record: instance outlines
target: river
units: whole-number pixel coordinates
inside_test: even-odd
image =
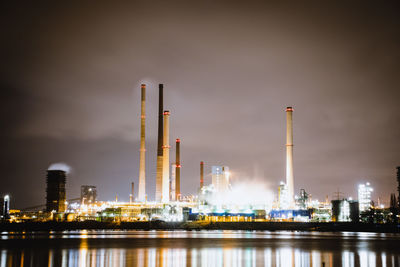
[[[23,233],[3,232],[0,236],[0,267],[7,266],[169,266],[173,267],[182,266],[289,266],[372,266],[376,267],[385,266],[400,266],[400,234],[394,234],[341,232],[343,233],[317,232],[301,232],[237,231],[109,231],[84,231],[77,231]]]

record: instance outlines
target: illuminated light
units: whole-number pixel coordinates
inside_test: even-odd
[[[179,164],[175,166],[177,167],[175,168],[181,168],[181,165]]]
[[[145,119],[146,116],[145,115],[141,115],[141,118],[144,119]]]
[[[180,139],[176,139],[176,142],[179,143],[180,141]]]
[[[247,214],[251,214],[255,212],[252,211],[254,210],[248,209],[243,212],[243,213]]]
[[[170,115],[170,112],[168,111],[164,111],[163,115]]]
[[[287,107],[286,110],[288,112],[292,112],[293,110],[293,108],[291,107]]]
[[[146,84],[141,84],[141,88],[145,88],[146,86]]]

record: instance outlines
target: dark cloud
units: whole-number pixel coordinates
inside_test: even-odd
[[[295,189],[304,188],[318,198],[329,196],[338,189],[354,197],[357,183],[369,180],[375,188],[375,197],[387,198],[395,189],[395,166],[400,164],[400,117],[397,110],[400,93],[400,22],[397,3],[297,4],[268,4],[255,1],[245,5],[238,2],[158,3],[135,2],[128,5],[90,4],[55,6],[11,6],[3,8],[0,51],[2,62],[0,69],[1,79],[2,143],[1,158],[3,174],[2,191],[11,193],[18,207],[44,202],[45,169],[53,162],[67,162],[74,170],[68,178],[68,198],[77,196],[81,184],[97,184],[101,199],[111,199],[117,194],[123,199],[128,199],[130,181],[138,181],[139,101],[139,86],[142,81],[148,83],[147,108],[147,189],[151,198],[154,194],[157,86],[159,82],[165,83],[165,105],[171,112],[171,143],[178,137],[182,139],[182,189],[187,194],[197,192],[199,162],[203,160],[208,164],[227,164],[237,180],[253,176],[255,168],[273,188],[285,177],[285,120],[284,107],[294,105],[295,171]]]

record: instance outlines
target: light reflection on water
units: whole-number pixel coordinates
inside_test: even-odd
[[[248,267],[257,266],[309,266],[316,267],[341,266],[345,267],[362,266],[400,266],[400,252],[397,247],[400,242],[400,236],[395,234],[355,233],[277,232],[214,231],[189,232],[185,231],[75,231],[67,232],[61,232],[24,234],[12,233],[3,233],[0,242],[0,267],[11,266],[144,266],[162,266],[166,267],[185,266],[219,266],[223,267],[238,266]]]

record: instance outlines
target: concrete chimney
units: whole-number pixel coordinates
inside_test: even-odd
[[[294,185],[293,164],[293,118],[292,120],[293,108],[291,107],[287,107],[286,110],[286,119],[287,117],[286,123],[287,127],[286,132],[286,183],[288,190],[289,203],[291,208],[294,208]]]
[[[202,160],[200,163],[200,191],[203,188],[204,184],[204,163]]]
[[[170,165],[169,158],[169,148],[170,150],[169,141],[169,120],[170,112],[168,111],[164,111],[164,119],[163,140],[163,155],[162,157],[163,161],[162,165],[163,169],[162,176],[162,189],[161,202],[164,203],[168,203],[169,201],[169,169]]]
[[[163,167],[163,84],[159,84],[159,99],[158,120],[158,133],[157,154],[157,159],[156,180],[156,202],[160,202],[161,201],[162,193],[162,189]]]
[[[146,193],[145,190],[146,186],[145,169],[145,103],[146,85],[142,83],[141,88],[141,125],[140,146],[140,156],[139,177],[138,201],[144,202]],[[133,197],[133,190],[132,192],[132,199]]]
[[[180,139],[176,139],[176,166],[175,176],[176,174],[175,181],[175,200],[179,201],[181,196],[180,187],[180,170],[181,166],[180,161]]]

